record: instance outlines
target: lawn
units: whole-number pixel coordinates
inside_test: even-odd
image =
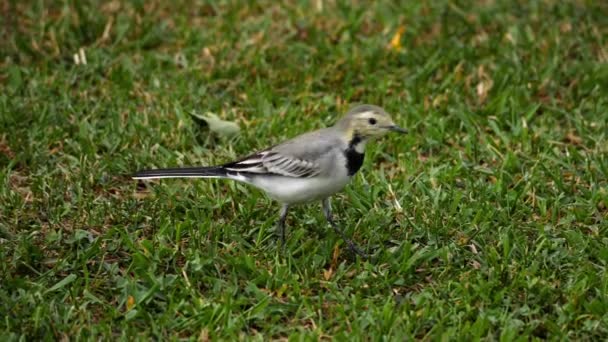
[[[178,339],[334,339],[512,340],[547,339],[600,340],[608,336],[608,3],[600,1],[329,1],[26,1],[7,1],[0,3],[0,340],[133,338]],[[279,207],[257,190],[228,180],[191,180],[131,181],[130,174],[144,168],[223,163],[304,132],[333,124],[354,103],[382,105],[410,135],[393,135],[369,145],[364,165],[351,184],[332,200],[338,222],[372,257],[367,260],[354,257],[325,221],[318,203],[300,207],[289,214],[287,248],[280,249],[274,232]],[[242,133],[231,138],[213,131],[194,115],[208,112],[239,125]]]

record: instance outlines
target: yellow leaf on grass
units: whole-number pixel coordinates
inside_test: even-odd
[[[388,46],[389,49],[395,51],[399,51],[402,49],[402,45],[401,40],[402,36],[405,31],[405,26],[401,25],[397,30],[393,36]]]
[[[127,311],[131,310],[135,305],[135,300],[133,296],[129,295],[127,301],[126,305],[127,309]]]

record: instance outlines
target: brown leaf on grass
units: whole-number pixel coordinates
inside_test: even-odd
[[[50,154],[52,155],[62,151],[63,149],[63,143],[64,142],[60,141],[56,143],[58,144],[54,144],[49,147],[50,148],[49,153]]]
[[[505,39],[513,44],[515,43],[515,41],[512,35],[510,34],[512,33],[507,32],[505,35]]]
[[[475,245],[476,244],[471,243],[469,246],[469,247],[471,250],[473,254],[478,254],[478,251]]]
[[[23,197],[24,202],[29,203],[33,201],[34,197],[30,187],[29,186],[29,178],[26,176],[22,176],[18,171],[13,171],[9,177],[9,187]]]
[[[566,142],[567,142],[574,145],[580,145],[582,142],[582,138],[576,135],[574,131],[569,131],[571,132],[568,132],[565,138]]]
[[[334,248],[332,257],[331,268],[336,268],[338,263],[338,258],[340,254],[340,249],[338,245],[337,244]]]
[[[600,200],[597,204],[597,209],[602,212],[606,210],[607,206],[608,200],[604,201]]]
[[[434,97],[431,104],[433,108],[438,108],[442,106],[443,104],[447,103],[449,98],[447,92],[437,95],[435,98]]]
[[[174,62],[175,65],[180,68],[186,68],[188,67],[189,63],[186,57],[183,53],[179,52],[173,56]]]
[[[134,193],[133,197],[139,200],[147,198],[150,196],[150,191],[139,191],[135,193]]]
[[[477,74],[478,82],[476,88],[476,92],[477,96],[478,104],[482,104],[487,100],[488,93],[491,89],[493,85],[493,81],[490,76],[486,73],[484,65],[480,65],[477,70]]]
[[[491,89],[492,85],[491,83],[484,80],[482,80],[477,84],[476,88],[478,99],[478,103],[484,103],[487,97],[488,91]]]
[[[489,38],[488,32],[481,30],[472,38],[474,46],[479,46],[487,42]]]
[[[597,51],[597,58],[600,63],[607,63],[608,61],[608,51],[605,51],[607,50],[600,46],[596,49]]]
[[[143,199],[148,197],[151,195],[151,191],[146,187],[146,183],[141,180],[137,182],[137,185],[136,190],[133,195],[136,199]]]
[[[9,158],[11,159],[15,157],[15,155],[4,139],[2,140],[0,140],[0,154],[4,154],[5,155]]]
[[[209,334],[209,333],[208,329],[205,328],[200,331],[200,333],[198,339],[199,342],[206,342],[210,341]]]
[[[200,57],[200,61],[205,64],[211,69],[215,66],[216,60],[210,48],[209,47],[205,47],[201,50]]]
[[[111,187],[106,190],[106,193],[110,195],[110,197],[115,198],[121,198],[122,194],[122,192],[120,188],[116,187]]]
[[[414,37],[414,45],[417,46],[424,45],[428,45],[435,41],[436,41],[437,37],[441,34],[442,24],[440,23],[434,23],[430,28],[422,32]]]
[[[296,36],[298,40],[303,41],[307,41],[309,37],[309,30],[306,26],[302,25],[297,25],[296,28]]]
[[[102,5],[100,9],[102,13],[107,14],[105,15],[114,14],[121,10],[121,2],[117,0],[107,2],[103,5]]]
[[[316,0],[315,3],[315,8],[317,12],[322,12],[323,10],[324,5],[323,2],[325,0]]]
[[[453,73],[455,81],[460,82],[463,78],[464,62],[462,61],[460,62],[459,62],[453,70]]]
[[[265,31],[260,31],[256,33],[255,33],[250,36],[250,38],[245,41],[245,46],[252,46],[250,45],[256,46],[260,45],[260,44],[265,36]]]
[[[403,209],[399,202],[398,198],[397,197],[392,188],[391,184],[389,182],[388,186],[389,194],[390,194],[390,198],[393,202],[394,204],[395,212],[399,214],[403,212]]]
[[[334,269],[336,269],[338,262],[338,258],[340,254],[340,249],[338,245],[337,244],[334,248],[332,255],[332,258],[329,269],[323,271],[323,276],[326,281],[330,280],[333,275],[334,271]]]

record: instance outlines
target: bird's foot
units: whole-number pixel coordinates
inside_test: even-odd
[[[334,219],[328,219],[328,221],[336,233],[338,233],[343,240],[345,241],[348,246],[350,251],[356,255],[358,255],[362,258],[364,259],[368,258],[368,256],[359,246],[346,236],[346,235],[337,225],[333,220]]]
[[[359,246],[352,241],[347,239],[345,241],[348,245],[350,251],[355,254],[359,256],[364,259],[366,259],[370,256],[362,250]]]

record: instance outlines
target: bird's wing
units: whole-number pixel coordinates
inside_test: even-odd
[[[324,157],[335,147],[335,143],[326,132],[317,131],[302,135],[273,147],[254,154],[235,162],[224,165],[225,170],[255,174],[271,174],[299,178],[307,178],[317,176],[323,172],[324,162]]]
[[[299,178],[303,178],[314,177],[320,173],[319,165],[313,161],[296,158],[292,156],[287,156],[270,150],[262,151],[248,157],[224,166],[225,170],[254,174],[271,174]]]

